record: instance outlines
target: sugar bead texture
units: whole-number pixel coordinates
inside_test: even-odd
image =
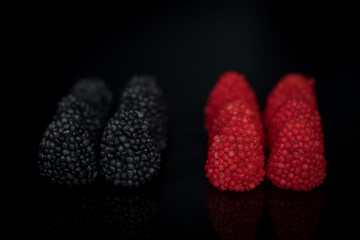
[[[95,110],[91,105],[85,102],[70,94],[63,98],[59,101],[58,106],[56,113],[54,117],[55,119],[68,118],[72,118],[76,120],[81,121],[84,125],[84,126],[88,131],[93,141],[96,143],[101,134],[104,123]]]
[[[161,151],[166,147],[167,139],[167,135],[166,131],[167,125],[167,105],[161,90],[158,86],[155,79],[151,77],[147,76],[136,76],[131,79],[124,88],[121,95],[119,104],[118,111],[135,111],[138,115],[138,117],[147,121],[149,125],[149,130],[154,136],[156,143]]]
[[[219,135],[216,135],[213,139],[208,151],[208,158],[205,165],[206,175],[212,185],[221,190],[240,191],[248,191],[254,189],[263,179],[265,174],[264,165],[264,154],[259,135],[254,124],[249,117],[244,114],[235,114],[222,129]]]
[[[268,143],[270,148],[273,142],[281,128],[289,119],[294,118],[301,120],[306,120],[310,125],[320,136],[321,141],[323,144],[323,137],[324,139],[323,133],[320,113],[310,105],[307,100],[300,98],[294,98],[296,99],[291,99],[285,102],[279,109],[273,118],[270,126],[268,130]]]
[[[299,191],[304,190],[309,190],[322,184],[326,174],[325,167],[327,163],[323,154],[324,150],[320,135],[313,129],[306,120],[290,119],[281,129],[278,134],[272,147],[266,168],[266,175],[274,185],[284,189],[290,189]]]
[[[241,100],[232,100],[234,101],[227,102],[220,110],[215,118],[211,127],[208,132],[209,140],[209,146],[213,138],[216,135],[220,132],[223,126],[225,126],[232,116],[238,113],[247,115],[252,121],[255,125],[258,132],[260,136],[260,140],[262,143],[262,145],[265,145],[265,136],[263,128],[262,123],[261,117],[259,112],[253,110],[245,101]]]
[[[289,73],[282,78],[271,91],[267,98],[264,110],[264,126],[269,129],[273,118],[276,113],[281,105],[288,100],[294,98],[301,98],[305,99],[309,103],[312,108],[316,108],[317,104],[316,96],[314,87],[315,81],[312,79],[308,78],[302,74],[298,73]]]
[[[137,113],[133,111],[123,112],[116,112],[113,117],[109,120],[107,125],[104,130],[101,141],[100,148],[100,162],[105,179],[116,185],[119,185],[129,187],[136,187],[148,182],[158,174],[160,167],[161,158],[157,147],[152,137],[149,133],[149,125],[146,121],[138,117]]]
[[[224,105],[226,103],[230,101],[240,99],[246,102],[254,111],[258,111],[259,105],[255,94],[248,82],[246,80],[244,76],[236,72],[230,71],[222,74],[211,91],[208,98],[204,111],[205,111],[205,129],[208,131],[212,128],[212,123],[218,112]]]
[[[72,87],[70,90],[70,94],[74,95],[76,97],[80,100],[85,102],[92,106],[97,113],[98,118],[102,118],[107,120],[109,115],[112,110],[113,106],[113,95],[109,88],[104,80],[97,78],[84,78],[78,80]]]
[[[93,182],[98,174],[96,164],[94,148],[88,132],[82,124],[81,122],[70,118],[64,118],[64,117],[55,120],[49,125],[45,132],[40,144],[39,159],[39,163],[40,175],[48,178],[50,182],[54,183],[70,185],[82,185]]]

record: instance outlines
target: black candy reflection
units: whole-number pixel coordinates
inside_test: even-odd
[[[94,239],[93,236],[101,236],[105,239],[142,239],[151,237],[154,224],[161,205],[161,187],[157,181],[153,182],[136,189],[123,189],[119,187],[109,186],[103,183],[93,185],[78,187],[68,187],[49,184],[42,186],[42,190],[44,194],[43,202],[42,206],[45,206],[45,216],[44,218],[48,234],[50,239]]]
[[[46,195],[44,199],[44,202],[47,207],[46,216],[45,218],[50,235],[55,239],[83,239],[90,236],[92,230],[96,223],[98,212],[99,195],[93,187],[62,188],[52,185],[50,189],[46,189]]]
[[[160,188],[158,185],[154,184],[136,189],[127,189],[119,191],[119,188],[114,187],[110,189],[107,189],[104,200],[103,211],[103,218],[105,227],[115,239],[145,239],[150,237],[157,214],[161,205]]]

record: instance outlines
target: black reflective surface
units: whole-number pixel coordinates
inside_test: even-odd
[[[59,14],[49,11],[32,13],[24,22],[27,37],[25,60],[31,67],[20,86],[24,89],[32,89],[20,108],[22,125],[34,132],[27,142],[25,134],[18,134],[12,144],[15,148],[10,158],[15,167],[2,169],[7,177],[3,184],[11,189],[4,197],[12,202],[3,206],[11,211],[4,228],[11,229],[12,236],[23,235],[37,239],[202,239],[315,239],[344,238],[357,232],[357,204],[359,127],[359,40],[356,34],[358,13],[354,7],[344,3],[324,4],[303,1],[290,3],[238,1],[231,3],[133,3],[129,6],[103,11],[97,8],[90,11],[57,7]],[[262,106],[270,90],[283,75],[289,72],[301,72],[316,79],[316,92],[325,135],[325,154],[327,161],[327,177],[323,186],[312,191],[299,193],[277,189],[266,181],[252,193],[236,193],[218,192],[208,185],[204,169],[206,157],[206,134],[203,128],[203,110],[209,91],[221,73],[227,70],[235,70],[244,74],[256,93]],[[105,79],[114,93],[118,94],[125,82],[134,74],[149,74],[155,76],[162,87],[169,106],[168,144],[159,178],[151,184],[133,191],[112,187],[100,178],[91,186],[71,189],[48,184],[38,176],[37,159],[39,142],[56,109],[56,102],[64,96],[74,81],[81,77],[95,76]],[[24,116],[23,110],[33,110],[34,114]],[[13,187],[12,181],[17,182],[19,187]],[[21,142],[26,147],[18,149]]]
[[[319,239],[329,237],[328,226],[329,220],[326,215],[330,212],[327,188],[323,186],[308,192],[285,191],[275,187],[267,180],[253,191],[241,193],[237,192],[220,191],[204,182],[201,186],[194,186],[195,178],[184,179],[177,182],[165,183],[165,176],[160,176],[151,183],[136,189],[125,189],[112,186],[100,180],[93,185],[72,188],[53,185],[40,180],[37,194],[32,197],[35,203],[33,211],[36,212],[36,219],[33,219],[31,232],[40,239],[166,239],[170,238],[181,239],[185,238],[236,239]]]

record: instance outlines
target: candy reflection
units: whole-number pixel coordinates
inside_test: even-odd
[[[158,211],[161,204],[160,187],[156,184],[152,184],[136,189],[120,189],[116,187],[108,188],[104,192],[103,218],[106,230],[110,232],[110,235],[116,239],[142,239],[151,237],[152,232]]]
[[[254,190],[249,192],[238,192],[220,191],[211,186],[208,187],[206,198],[207,205],[211,222],[216,231],[220,234],[222,239],[253,239],[260,219],[263,212],[264,196],[263,186],[261,185]]]
[[[324,197],[322,188],[317,188],[307,192],[296,192],[287,190],[283,190],[270,185],[266,189],[266,200],[270,217],[276,230],[279,239],[292,239],[296,240],[305,239],[309,239],[316,231],[321,214],[323,205]]]
[[[44,199],[45,200],[44,204],[47,206],[46,217],[45,219],[47,224],[48,229],[54,240],[55,239],[84,239],[90,236],[92,230],[96,223],[96,219],[98,215],[98,195],[93,187],[69,188],[57,188],[53,186],[48,190]]]

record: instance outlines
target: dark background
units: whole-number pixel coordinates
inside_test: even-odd
[[[316,79],[316,91],[325,134],[325,154],[328,162],[327,169],[328,176],[321,190],[324,197],[320,219],[313,238],[324,239],[334,235],[342,236],[353,230],[352,218],[354,214],[357,177],[356,163],[359,159],[356,150],[359,143],[359,40],[357,36],[359,19],[355,7],[344,2],[320,4],[303,1],[284,3],[267,1],[251,2],[193,3],[171,4],[167,2],[130,3],[105,9],[99,6],[51,6],[45,11],[36,10],[23,20],[22,34],[26,39],[21,46],[26,49],[23,60],[30,67],[24,87],[31,87],[31,105],[25,105],[36,109],[33,138],[26,146],[26,156],[17,163],[25,167],[24,182],[26,191],[21,193],[22,206],[28,210],[21,215],[23,220],[14,222],[32,236],[47,239],[54,235],[47,219],[49,197],[52,187],[45,184],[37,175],[37,154],[39,141],[56,108],[56,103],[78,78],[94,76],[105,79],[115,95],[119,93],[125,82],[135,74],[148,74],[156,77],[163,90],[169,105],[169,142],[164,158],[164,167],[159,180],[161,205],[154,221],[153,236],[171,238],[220,238],[212,226],[205,199],[208,183],[203,168],[206,158],[206,134],[203,128],[203,110],[209,91],[223,71],[234,70],[244,74],[256,93],[262,108],[269,91],[283,75],[289,72],[301,72]],[[255,235],[257,239],[277,239],[277,229],[268,212],[269,205],[265,204]],[[96,238],[107,233],[99,215],[90,235]],[[271,184],[263,184],[265,194],[271,188]],[[101,179],[95,189],[103,189]],[[289,219],[297,224],[296,219]]]

